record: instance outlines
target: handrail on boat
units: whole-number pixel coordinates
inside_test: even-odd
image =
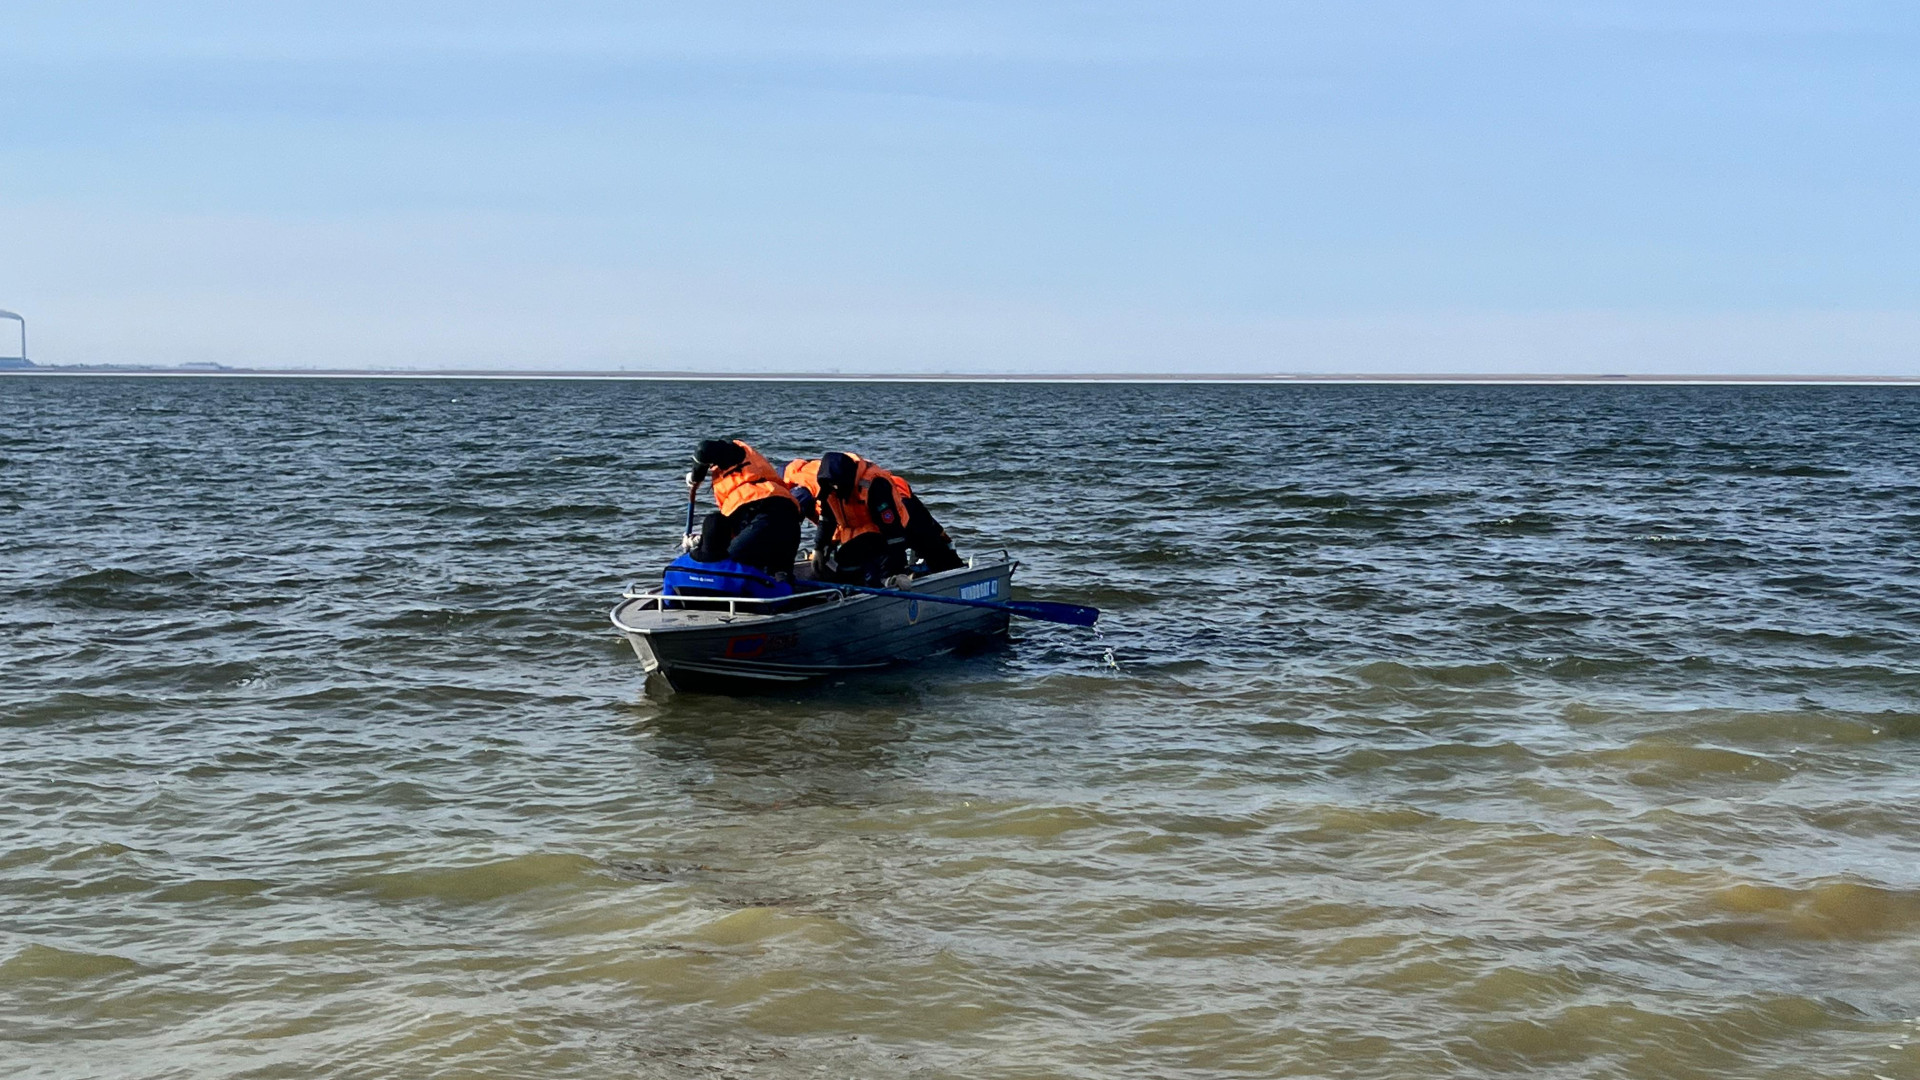
[[[1009,550],[1005,546],[985,552],[976,554],[968,557],[966,566],[970,569],[978,568],[985,561],[1013,562]],[[997,560],[988,559],[988,556],[997,556]]]
[[[847,598],[845,594],[829,593],[825,590],[767,598],[686,595],[639,591],[643,587],[637,584],[629,586],[621,595],[623,600],[650,600],[658,602],[657,610],[664,610],[666,602],[671,602],[685,610],[696,611],[718,611],[723,605],[727,616],[779,614],[784,612],[741,610],[742,607],[764,607],[780,604],[790,604],[797,599],[806,598],[809,602],[806,606],[821,607],[842,602]],[[623,632],[646,632],[641,629],[628,626],[617,617],[622,604],[609,614],[614,627]],[[811,602],[814,597],[820,597],[822,602]]]
[[[729,613],[737,613],[737,605],[762,606],[791,603],[794,599],[804,596],[816,595],[813,590],[805,593],[797,592],[786,596],[774,597],[746,597],[714,596],[635,591],[641,587],[637,584],[622,593],[622,599],[642,599],[668,601],[694,609],[693,605],[725,605]],[[817,594],[824,595],[827,590],[818,590]]]
[[[832,591],[829,583],[819,583],[825,587],[796,592],[787,596],[766,598],[752,597],[704,596],[643,591],[644,586],[635,582],[621,593],[622,600],[650,600],[658,602],[655,610],[664,610],[666,602],[671,602],[686,610],[718,611],[723,604],[727,616],[780,614],[785,612],[740,610],[742,606],[751,608],[790,604],[804,598],[805,606],[818,607],[842,603],[862,598],[854,594]],[[1001,561],[1018,567],[1005,547],[968,558],[967,569],[975,569]],[[609,616],[615,628],[624,633],[646,633],[646,629],[631,627],[618,618],[618,606]],[[822,602],[814,603],[812,598],[820,598]]]

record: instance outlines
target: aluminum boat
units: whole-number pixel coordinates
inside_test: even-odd
[[[734,691],[790,686],[837,675],[873,671],[1006,637],[1009,624],[1008,610],[919,600],[909,596],[842,593],[825,587],[770,599],[672,594],[632,586],[610,614],[613,626],[628,640],[650,674],[658,672],[674,689]],[[980,602],[1007,602],[1016,561],[1003,554],[971,560],[966,567],[918,577],[897,586],[898,591]],[[803,586],[812,579],[809,563],[796,565],[795,580]]]

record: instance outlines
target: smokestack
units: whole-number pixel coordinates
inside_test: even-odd
[[[27,348],[25,322],[24,317],[12,311],[0,310],[0,319],[11,319],[17,321],[20,325],[20,342],[18,359],[22,365],[31,364],[27,357]]]

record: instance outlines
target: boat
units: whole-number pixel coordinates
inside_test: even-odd
[[[614,627],[628,640],[649,674],[659,674],[676,690],[733,692],[793,687],[837,676],[874,671],[1007,638],[1010,616],[1040,605],[1010,601],[1011,578],[1019,563],[1003,553],[971,559],[965,567],[914,576],[888,589],[858,589],[815,582],[809,562],[796,563],[792,589],[728,589],[715,577],[701,577],[698,565],[677,559],[660,588],[629,587],[609,615]],[[743,576],[730,571],[708,571],[731,579]],[[683,586],[690,581],[712,587],[690,590]],[[725,595],[729,593],[762,592],[771,595]]]

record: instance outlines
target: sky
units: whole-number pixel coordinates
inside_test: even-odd
[[[0,306],[27,317],[36,362],[735,372],[1192,372],[1909,374],[1920,367],[1920,5],[1839,0],[1540,0],[867,3],[89,3],[0,0]]]

